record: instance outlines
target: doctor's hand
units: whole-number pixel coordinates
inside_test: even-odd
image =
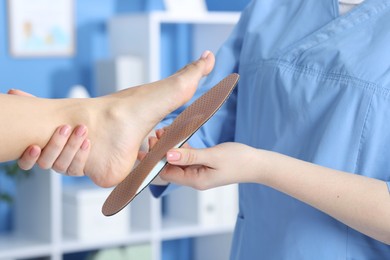
[[[169,164],[160,175],[163,180],[181,185],[189,186],[199,190],[204,190],[216,187],[235,183],[252,182],[256,179],[255,175],[259,173],[259,169],[254,166],[259,159],[255,149],[245,145],[237,143],[224,143],[213,147],[204,149],[182,148],[169,150],[166,156]]]
[[[77,126],[73,131],[70,126],[65,125],[57,128],[50,140],[45,147],[41,149],[38,145],[30,145],[24,152],[17,162],[20,168],[24,170],[29,170],[37,163],[41,169],[52,169],[60,173],[65,173],[66,175],[77,176],[84,176],[84,169],[90,150],[90,144],[87,138],[87,130],[85,126],[81,125]],[[34,96],[21,90],[9,90],[7,94],[25,96]]]

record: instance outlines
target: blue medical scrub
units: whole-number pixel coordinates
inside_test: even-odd
[[[358,174],[390,182],[390,0],[367,0],[344,16],[339,15],[337,0],[260,0],[253,2],[248,6],[231,36],[218,52],[214,71],[199,91],[198,96],[231,72],[237,72],[242,76],[237,89],[220,111],[190,140],[193,147],[205,147],[228,141],[235,141],[259,148],[274,151],[330,168]],[[239,184],[239,212],[232,246],[231,259],[300,259],[390,259],[390,246],[382,243],[360,233],[318,210],[271,188],[256,184]],[[155,188],[151,189],[157,195],[161,195],[162,191]]]

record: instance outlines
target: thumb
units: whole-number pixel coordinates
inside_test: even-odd
[[[196,165],[203,165],[207,166],[207,165],[210,160],[210,153],[207,151],[210,149],[200,149],[184,148],[180,148],[178,149],[172,149],[168,151],[166,157],[168,162],[173,165],[185,166]]]

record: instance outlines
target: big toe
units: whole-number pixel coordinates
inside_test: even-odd
[[[214,67],[215,62],[215,58],[214,54],[210,51],[205,51],[199,59],[187,65],[178,71],[174,76],[183,75],[196,77],[200,79],[202,77],[207,75],[211,72]]]
[[[166,80],[172,81],[171,83],[177,87],[178,93],[183,94],[179,100],[186,102],[192,97],[196,90],[198,85],[201,78],[207,75],[211,72],[214,67],[215,61],[215,57],[213,53],[209,51],[203,53],[200,59],[191,63],[187,65]]]

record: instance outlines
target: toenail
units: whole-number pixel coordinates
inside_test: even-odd
[[[207,58],[211,52],[208,50],[206,50],[206,52],[205,50],[201,56],[202,59],[207,59]]]

